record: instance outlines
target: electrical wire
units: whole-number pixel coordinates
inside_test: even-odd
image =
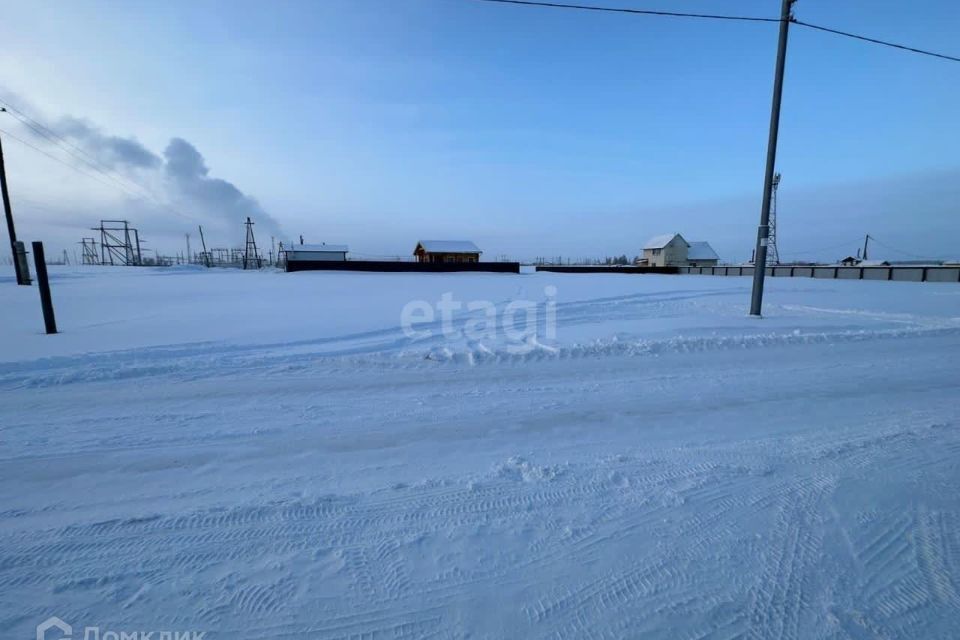
[[[55,132],[36,119],[32,118],[3,99],[0,99],[1,111],[5,111],[18,120],[40,137],[58,146],[68,154],[121,187],[126,186],[132,186],[143,192],[146,197],[154,197],[143,186],[131,180],[114,174],[112,169],[81,148]],[[123,178],[122,182],[117,178]]]
[[[779,22],[780,18],[772,18],[745,16],[680,12],[668,11],[609,7],[551,2],[544,2],[529,0],[475,0],[482,2],[552,8],[569,9],[589,11],[670,17],[675,17],[758,22]]]
[[[140,199],[149,199],[159,206],[179,216],[188,218],[160,200],[147,188],[129,178],[117,175],[114,170],[97,159],[86,151],[55,132],[38,120],[25,113],[5,100],[0,99],[0,111],[8,113],[39,135],[66,151],[69,155],[83,163],[112,182],[127,194]],[[134,187],[140,193],[130,193],[130,187]],[[84,158],[71,151],[71,149],[83,154]]]
[[[108,182],[104,180],[96,174],[89,172],[54,155],[4,129],[0,128],[0,133],[49,158],[80,174],[90,178],[105,186],[120,189],[127,195],[135,199],[143,201],[145,199],[143,195],[133,192],[114,183]],[[189,220],[194,219],[158,201],[154,201],[160,206],[174,214]]]
[[[757,22],[780,22],[782,18],[772,18],[753,16],[693,13],[588,5],[584,5],[533,0],[474,0],[472,1],[509,5],[517,5],[535,7],[625,14],[706,19]],[[791,16],[790,21],[796,25],[819,31],[918,54],[960,63],[960,57],[945,54],[900,44],[797,20]]]
[[[63,149],[92,168],[107,175],[112,169],[91,155],[84,149],[71,142],[35,118],[31,117],[2,98],[0,98],[1,111],[5,111],[11,115],[39,136],[45,138]],[[72,152],[78,151],[85,158],[80,158]]]
[[[842,36],[898,49],[919,54],[938,58],[960,63],[960,57],[957,57],[931,51],[890,42],[826,27],[812,24],[794,19],[792,22],[797,25],[824,32]]]
[[[869,237],[871,242],[873,242],[887,249],[906,256],[922,260],[937,260],[941,258],[930,256],[925,256],[902,250],[892,246],[878,239],[872,234]]]
[[[37,120],[27,115],[0,98],[0,111],[9,114],[43,138],[65,151],[69,155],[97,173],[91,173],[58,157],[3,129],[0,132],[41,154],[105,185],[119,189],[132,198],[143,201],[149,200],[158,206],[184,219],[195,220],[190,216],[186,215],[163,202],[142,185],[130,179],[120,180],[101,162],[92,157],[85,151],[54,132]],[[64,146],[72,147],[90,158],[86,160]],[[107,182],[97,174],[111,181]]]
[[[85,176],[95,180],[105,186],[119,188],[116,184],[109,183],[100,178],[97,174],[91,173],[52,154],[4,129],[0,128],[0,133],[49,158]],[[143,197],[124,189],[124,192],[128,195],[137,198]]]
[[[802,256],[822,253],[828,251],[839,249],[843,247],[848,247],[852,245],[856,246],[862,238],[855,238],[834,245],[808,250],[799,251],[779,252],[781,256]]]

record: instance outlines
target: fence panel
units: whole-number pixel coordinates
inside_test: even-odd
[[[919,282],[923,280],[924,268],[893,268],[892,280],[899,281]]]
[[[929,268],[927,275],[927,281],[932,282],[960,282],[960,268]]]

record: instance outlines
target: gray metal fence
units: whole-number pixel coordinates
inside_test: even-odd
[[[960,266],[891,266],[775,266],[766,268],[766,276],[771,277],[799,277],[825,279],[877,280],[923,282],[945,282],[960,283]],[[754,266],[716,266],[714,267],[679,267],[680,274],[732,276],[753,276]]]

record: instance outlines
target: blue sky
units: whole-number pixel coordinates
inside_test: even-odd
[[[358,254],[406,254],[420,237],[475,239],[493,257],[635,255],[646,238],[669,230],[712,242],[726,260],[749,258],[759,211],[777,25],[626,16],[494,5],[466,0],[325,0],[300,3],[135,2],[25,3],[5,8],[0,96],[52,122],[66,115],[86,119],[111,135],[134,138],[160,156],[172,137],[183,138],[201,152],[212,176],[224,178],[255,199],[280,224],[279,236],[348,243]],[[819,257],[854,251],[856,238],[869,231],[895,248],[925,255],[960,255],[959,65],[793,27],[788,56],[778,169],[782,172],[780,231],[782,252],[803,257],[821,247],[843,245]],[[65,169],[4,139],[21,234],[49,237],[66,245],[107,206],[137,220],[145,235],[174,250],[197,222],[182,200],[183,217],[136,209],[83,178],[57,178]],[[806,21],[959,55],[960,5],[940,0],[922,3],[799,0],[794,13]],[[779,1],[606,1],[605,5],[777,16]],[[237,242],[243,230],[238,226],[224,225],[219,244]],[[154,177],[134,176],[166,199]],[[18,132],[8,119],[1,128]]]

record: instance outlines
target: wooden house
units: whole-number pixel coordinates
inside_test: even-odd
[[[417,244],[413,253],[419,263],[478,263],[482,252],[472,241],[428,240],[421,240]]]

